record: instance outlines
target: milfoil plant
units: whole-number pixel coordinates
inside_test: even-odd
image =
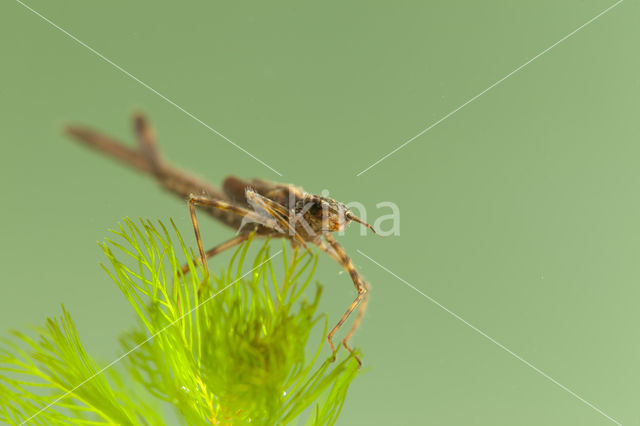
[[[0,355],[0,420],[10,424],[135,425],[161,425],[170,423],[163,414],[171,406],[179,423],[190,425],[235,425],[240,424],[277,425],[305,423],[316,425],[334,424],[337,420],[351,382],[358,373],[358,364],[353,355],[347,353],[335,363],[332,356],[321,356],[327,330],[326,316],[316,312],[322,289],[318,284],[311,302],[306,299],[317,262],[317,256],[295,251],[288,256],[285,246],[272,255],[269,242],[264,243],[251,263],[246,259],[251,239],[236,250],[227,268],[217,275],[206,277],[192,250],[188,250],[173,221],[171,231],[160,222],[140,221],[140,226],[126,218],[113,239],[108,239],[101,246],[108,260],[105,270],[118,286],[138,317],[138,326],[121,336],[122,354],[110,363],[97,363],[84,349],[69,313],[63,306],[61,317],[48,319],[44,327],[36,329],[35,337],[13,330],[13,339],[3,339]],[[181,259],[187,259],[189,272],[181,272]]]

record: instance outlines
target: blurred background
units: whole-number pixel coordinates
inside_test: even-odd
[[[1,336],[59,314],[61,302],[70,310],[89,353],[105,363],[122,353],[116,337],[133,323],[135,314],[99,265],[105,259],[97,245],[123,217],[175,220],[190,244],[194,244],[186,203],[161,191],[153,181],[70,141],[61,131],[65,123],[87,124],[133,144],[129,115],[138,109],[147,112],[156,129],[160,145],[169,161],[218,184],[229,174],[295,183],[316,194],[327,188],[333,198],[364,203],[370,221],[389,210],[375,208],[377,203],[390,200],[400,206],[400,236],[363,238],[355,225],[340,239],[372,287],[370,307],[353,343],[362,350],[367,371],[352,385],[338,425],[595,425],[619,423],[640,425],[640,309],[640,119],[639,5],[626,0],[359,177],[355,175],[615,3],[601,0],[515,2],[511,1],[319,2],[114,1],[104,2],[29,0],[27,5],[281,173],[274,173],[19,3],[1,2],[0,162],[2,295],[0,301]],[[321,309],[336,321],[355,295],[349,277],[327,256],[321,257],[317,277],[326,287]],[[357,252],[358,249],[602,411],[606,416],[548,379]],[[203,217],[203,238],[209,247],[231,236],[234,232]],[[228,262],[223,255],[210,263],[214,271]]]

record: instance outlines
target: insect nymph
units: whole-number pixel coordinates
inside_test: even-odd
[[[335,355],[334,335],[354,311],[358,309],[356,318],[342,342],[346,349],[353,352],[348,343],[360,323],[367,304],[369,286],[360,275],[343,248],[330,233],[343,230],[349,222],[357,222],[373,230],[371,226],[357,217],[343,204],[329,198],[307,193],[299,187],[271,182],[259,179],[244,180],[231,176],[225,179],[221,190],[165,162],[157,147],[153,130],[144,116],[139,114],[134,117],[134,128],[138,145],[138,149],[131,149],[112,138],[86,128],[71,126],[66,129],[68,134],[78,140],[154,177],[164,188],[183,198],[187,198],[201,261],[206,275],[209,275],[207,259],[246,240],[254,233],[259,236],[277,238],[287,238],[295,249],[313,244],[333,258],[349,273],[357,292],[356,297],[342,317],[327,336],[332,351]],[[206,251],[203,245],[196,214],[196,207],[228,226],[239,231],[234,237]],[[184,267],[183,272],[188,271],[188,267]]]

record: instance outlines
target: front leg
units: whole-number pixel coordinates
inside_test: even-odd
[[[332,338],[345,322],[353,311],[360,307],[356,318],[350,330],[342,342],[345,348],[352,354],[353,350],[347,343],[359,326],[365,311],[368,301],[368,294],[369,286],[362,278],[356,269],[351,260],[342,247],[328,232],[325,236],[328,246],[321,241],[316,242],[318,246],[340,264],[350,275],[358,294],[347,310],[336,325],[329,333],[327,337],[335,359],[335,348]],[[359,358],[356,355],[355,358],[360,365],[362,364]]]

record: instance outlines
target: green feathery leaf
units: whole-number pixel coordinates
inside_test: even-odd
[[[304,298],[317,264],[318,257],[296,251],[288,258],[285,247],[271,255],[269,243],[262,245],[248,269],[246,262],[252,238],[237,249],[228,266],[220,275],[204,278],[202,266],[186,246],[175,225],[171,222],[177,243],[172,242],[170,231],[161,223],[157,227],[147,220],[138,225],[128,218],[114,233],[118,241],[107,239],[101,246],[111,267],[104,268],[128,300],[137,316],[139,325],[122,336],[121,343],[125,351],[121,361],[100,367],[85,351],[69,313],[63,306],[61,317],[47,320],[46,327],[37,329],[38,341],[18,332],[0,348],[0,420],[13,424],[76,424],[163,425],[165,421],[160,414],[162,405],[171,405],[182,424],[247,424],[282,425],[296,422],[303,413],[310,413],[306,424],[323,425],[336,423],[349,386],[358,372],[358,365],[352,353],[335,362],[319,359],[327,334],[326,316],[316,313],[322,290],[318,284],[311,302]],[[319,322],[324,325],[322,338],[314,344],[309,338]],[[188,272],[184,275],[177,253],[186,258]],[[271,261],[278,256],[282,258],[282,269],[278,270]]]

